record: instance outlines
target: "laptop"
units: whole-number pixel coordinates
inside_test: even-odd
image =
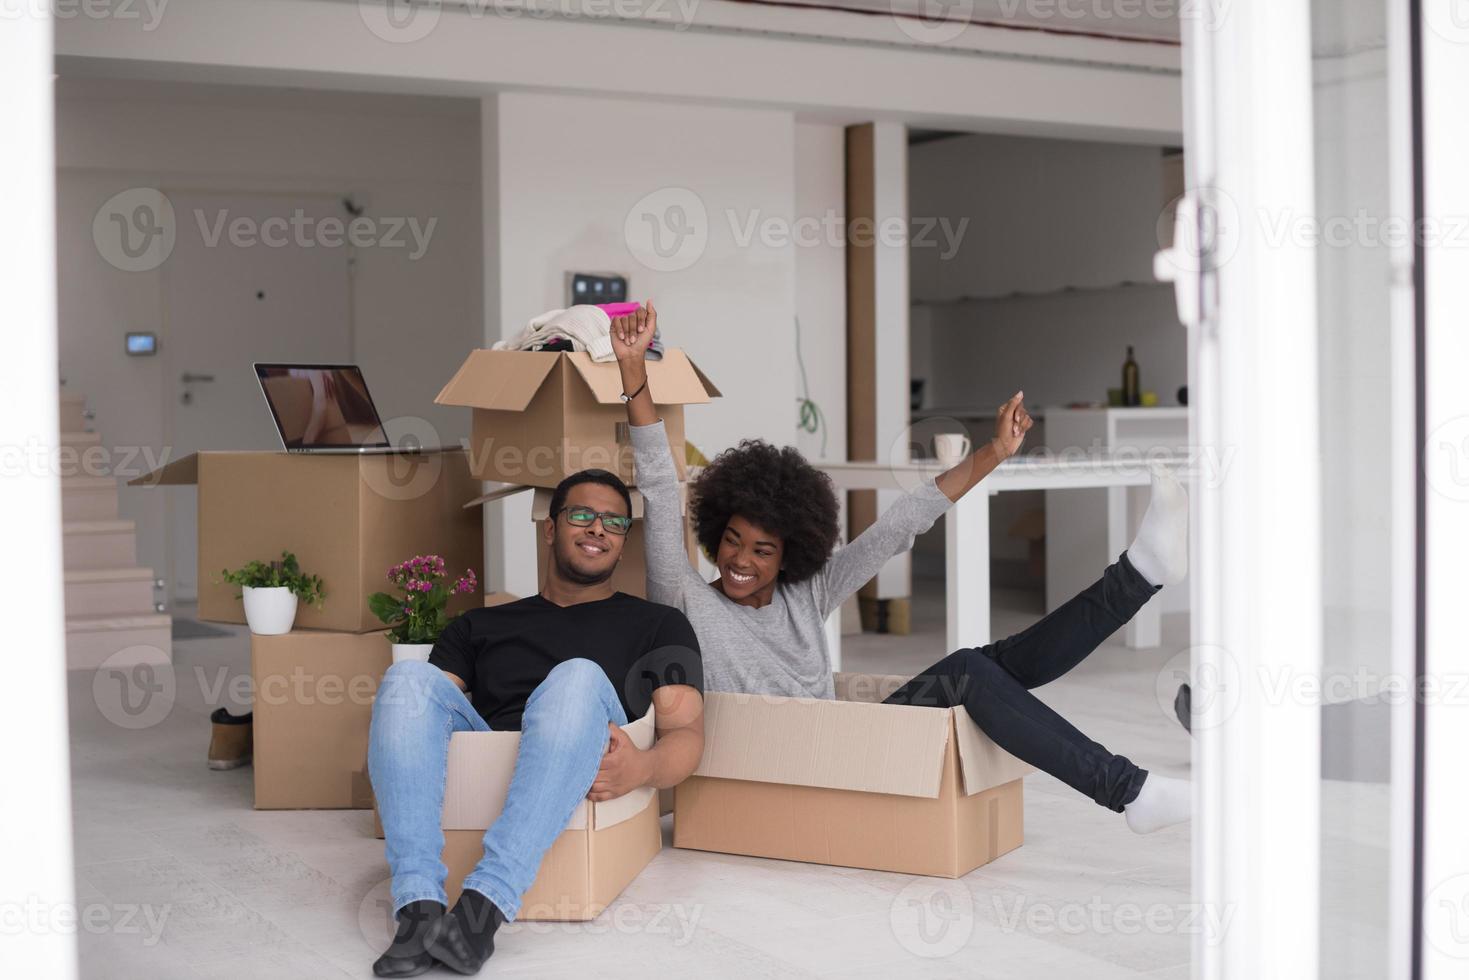
[[[285,452],[331,454],[407,453],[435,451],[438,447],[395,447],[389,441],[359,366],[349,364],[256,363],[253,367]]]

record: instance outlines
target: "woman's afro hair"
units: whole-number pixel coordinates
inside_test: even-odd
[[[839,537],[839,505],[829,476],[811,465],[794,447],[777,448],[761,440],[746,440],[719,455],[692,483],[692,521],[697,539],[705,554],[713,561],[730,518],[738,515],[781,538],[785,552],[781,581],[794,584],[814,576],[827,561]]]

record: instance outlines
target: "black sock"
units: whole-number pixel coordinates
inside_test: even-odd
[[[443,916],[428,937],[427,948],[434,958],[455,971],[468,975],[477,973],[485,961],[494,953],[494,933],[506,921],[505,917],[489,898],[471,889],[465,889],[450,914]]]
[[[388,949],[374,964],[375,975],[386,977],[401,977],[416,976],[427,971],[434,964],[425,946],[430,926],[446,914],[443,904],[428,900],[417,900],[406,905],[398,912],[396,933]]]

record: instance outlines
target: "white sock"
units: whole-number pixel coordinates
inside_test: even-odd
[[[1147,834],[1191,819],[1192,795],[1190,781],[1160,775],[1153,772],[1149,772],[1136,799],[1124,806],[1124,815],[1129,828],[1139,834]]]
[[[1135,538],[1126,553],[1132,565],[1147,581],[1156,586],[1165,586],[1181,582],[1188,571],[1188,495],[1182,486],[1169,470],[1156,466],[1151,470],[1151,498]]]

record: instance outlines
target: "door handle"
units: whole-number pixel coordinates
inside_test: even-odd
[[[185,384],[201,382],[213,382],[215,379],[214,375],[189,372],[184,372],[181,376],[181,382]]]

